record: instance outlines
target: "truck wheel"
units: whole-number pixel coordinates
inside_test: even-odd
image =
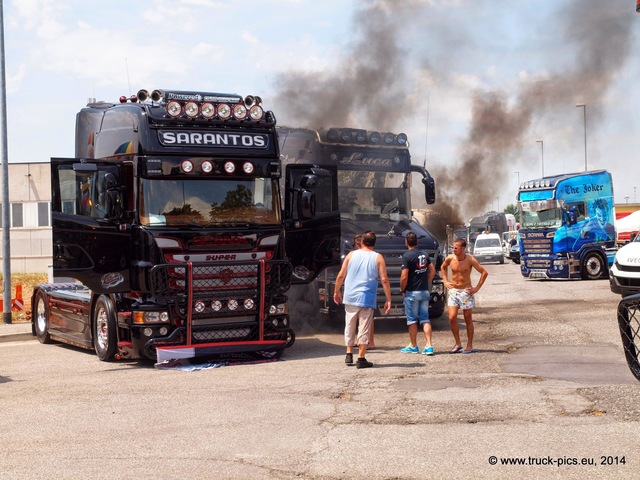
[[[284,348],[288,348],[290,347],[294,344],[295,340],[295,333],[293,329],[288,329],[284,332],[286,332],[286,347]]]
[[[101,295],[96,302],[94,309],[93,320],[93,342],[95,351],[98,357],[102,361],[112,361],[117,351],[117,339],[115,311],[111,300],[106,295]]]
[[[40,290],[38,290],[35,297],[35,303],[33,307],[34,317],[33,321],[34,323],[36,336],[41,343],[45,344],[52,343],[48,330],[49,330],[49,316],[48,299],[46,293]]]
[[[605,264],[603,259],[598,253],[594,252],[590,252],[585,255],[582,261],[581,268],[581,276],[583,280],[594,280],[600,278],[604,275],[605,268]]]

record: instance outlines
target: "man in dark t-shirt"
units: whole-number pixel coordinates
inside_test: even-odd
[[[404,353],[420,353],[417,343],[418,322],[422,325],[426,343],[425,347],[421,353],[425,355],[434,355],[434,350],[432,344],[432,328],[430,323],[428,310],[430,297],[429,288],[436,273],[435,269],[426,252],[417,248],[417,235],[410,231],[406,236],[405,242],[408,249],[402,256],[402,268],[400,282],[401,290],[404,296],[404,304],[410,338],[410,344],[400,351]]]

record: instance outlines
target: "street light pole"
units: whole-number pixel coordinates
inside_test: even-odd
[[[584,126],[584,151],[585,171],[587,171],[587,133],[586,108],[586,104],[576,104],[576,107],[581,107],[583,108]]]
[[[536,143],[540,143],[541,147],[541,157],[542,173],[542,177],[544,177],[544,153],[543,144],[543,140],[536,140]]]

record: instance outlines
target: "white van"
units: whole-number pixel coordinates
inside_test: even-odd
[[[476,239],[473,250],[473,255],[477,258],[479,262],[498,262],[502,264],[504,263],[504,254],[500,235],[496,233],[489,233],[487,234],[480,234]]]

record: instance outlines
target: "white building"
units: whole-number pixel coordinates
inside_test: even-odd
[[[52,260],[51,197],[50,163],[8,163],[8,169],[9,209],[11,273],[48,273]],[[4,262],[4,246],[0,252],[0,257]],[[0,227],[2,217],[3,209],[0,207]],[[0,182],[0,195],[2,195],[2,182]],[[0,196],[0,203],[4,197]]]

